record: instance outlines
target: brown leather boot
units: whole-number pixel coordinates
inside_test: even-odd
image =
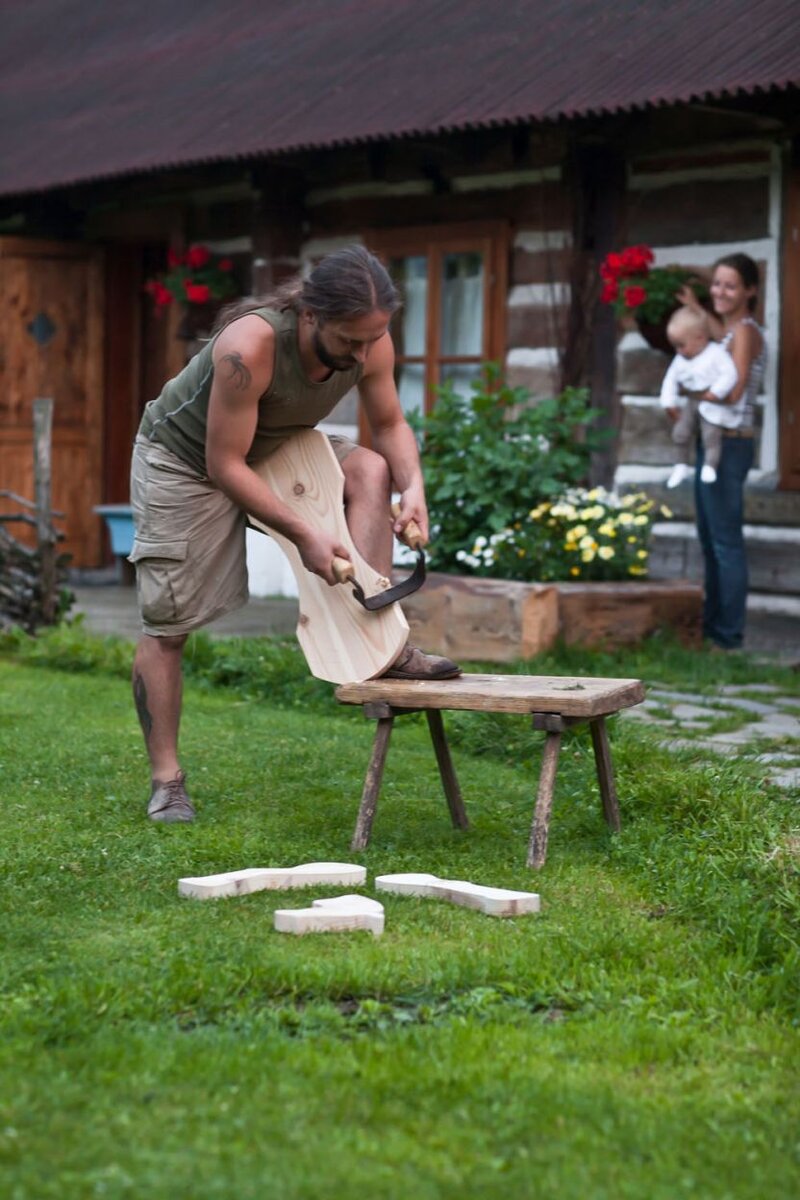
[[[435,680],[453,678],[461,674],[461,668],[453,661],[445,657],[427,654],[417,648],[408,644],[392,666],[383,673],[383,677],[410,680]]]

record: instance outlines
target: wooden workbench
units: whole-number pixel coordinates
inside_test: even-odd
[[[605,718],[644,699],[644,685],[640,680],[573,677],[468,674],[449,681],[409,681],[383,679],[340,685],[334,693],[340,703],[362,706],[365,716],[378,722],[351,848],[364,849],[369,841],[393,724],[397,716],[422,710],[426,716],[453,825],[467,829],[468,821],[447,742],[441,712],[447,709],[530,715],[534,729],[544,731],[545,741],[526,865],[540,869],[545,862],[557,767],[563,733],[576,724],[589,723],[604,816],[612,830],[620,829],[620,816]]]

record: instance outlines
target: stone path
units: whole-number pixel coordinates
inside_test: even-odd
[[[711,696],[682,692],[658,685],[648,687],[647,698],[637,707],[623,711],[622,718],[646,724],[664,733],[663,743],[674,750],[699,749],[720,755],[734,755],[765,766],[765,777],[780,788],[800,790],[800,696],[783,696],[779,688],[766,684],[723,685]]]

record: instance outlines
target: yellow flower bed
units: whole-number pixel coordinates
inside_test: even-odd
[[[671,511],[642,492],[620,494],[601,488],[585,489],[573,488],[554,501],[543,501],[530,510],[526,519],[496,533],[478,537],[470,549],[459,551],[456,557],[467,568],[479,575],[528,581],[613,580],[646,576],[650,535],[654,519],[672,517]]]

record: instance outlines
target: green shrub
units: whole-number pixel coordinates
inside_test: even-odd
[[[468,398],[461,397],[449,383],[439,388],[435,407],[429,415],[412,414],[410,420],[420,440],[431,526],[430,566],[438,570],[463,571],[458,555],[471,549],[478,537],[495,534],[526,518],[534,505],[586,480],[591,454],[608,436],[591,427],[597,414],[590,408],[587,389],[568,388],[559,395],[531,405],[528,390],[506,384],[497,365],[487,364]]]

